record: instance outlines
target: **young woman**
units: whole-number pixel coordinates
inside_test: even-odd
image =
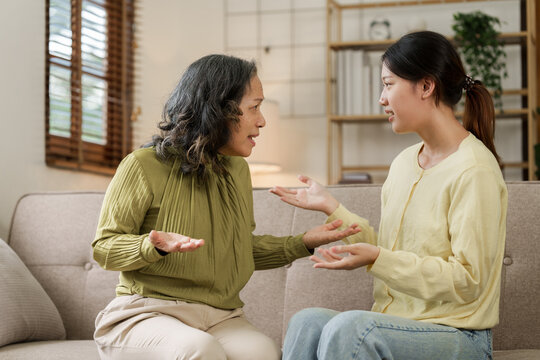
[[[380,99],[395,134],[416,132],[423,141],[404,150],[393,161],[381,195],[382,212],[378,233],[362,218],[349,212],[320,185],[305,176],[299,179],[308,185],[308,189],[290,190],[278,187],[270,190],[292,205],[327,213],[330,222],[340,218],[345,224],[358,223],[362,231],[348,238],[349,244],[320,250],[320,256],[313,256],[314,267],[330,269],[352,269],[365,266],[374,277],[374,303],[372,311],[349,311],[341,313],[331,310],[315,308],[301,310],[290,321],[283,349],[284,359],[491,359],[491,328],[498,323],[500,280],[505,238],[507,192],[493,142],[494,128],[494,111],[491,97],[484,86],[466,75],[458,54],[446,38],[439,34],[425,31],[405,35],[384,53],[382,76],[384,87]],[[454,108],[465,91],[465,111],[462,125],[455,117]]]
[[[300,257],[310,255],[315,247],[357,233],[355,224],[339,231],[341,220],[317,227],[303,234],[288,237],[256,236],[252,234],[255,227],[252,203],[252,190],[248,166],[243,157],[249,156],[266,121],[259,110],[264,94],[254,63],[225,55],[210,55],[197,60],[186,71],[165,105],[160,137],[155,135],[152,146],[134,151],[122,161],[106,193],[93,246],[95,259],[106,270],[120,271],[117,297],[97,316],[95,338],[101,358],[109,359],[280,359],[281,352],[274,342],[251,325],[244,317],[239,293],[255,270],[282,266]]]

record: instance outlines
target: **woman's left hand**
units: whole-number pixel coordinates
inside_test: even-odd
[[[342,225],[343,221],[338,219],[333,221],[330,223],[318,226],[306,232],[303,237],[303,241],[308,249],[314,249],[319,246],[343,239],[347,237],[355,234],[361,231],[357,224],[353,224],[343,230],[336,230]]]
[[[314,267],[317,268],[333,269],[346,270],[350,270],[364,266],[373,264],[379,255],[380,249],[376,246],[365,243],[358,243],[350,245],[336,246],[327,249],[317,249],[318,253],[321,254],[322,258],[314,255],[309,258],[315,262]],[[337,254],[349,253],[349,255],[342,257]]]

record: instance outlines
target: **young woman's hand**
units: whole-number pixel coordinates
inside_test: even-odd
[[[152,230],[149,235],[149,241],[158,249],[164,252],[170,253],[177,252],[186,252],[193,251],[200,247],[204,245],[204,239],[194,239],[180,234],[169,232],[158,231]]]
[[[379,255],[380,249],[376,246],[365,243],[358,243],[350,245],[336,246],[327,249],[318,249],[317,252],[322,256],[320,257],[313,255],[309,259],[315,262],[314,267],[317,268],[350,270],[364,266],[373,264]],[[349,255],[342,257],[337,254],[349,253]]]
[[[328,217],[336,210],[340,203],[328,192],[324,186],[306,176],[300,175],[298,179],[309,186],[307,188],[293,189],[289,189],[277,186],[273,187],[268,191],[280,197],[281,200],[289,204],[302,208],[312,210],[323,211]]]
[[[303,241],[308,249],[314,249],[319,246],[343,239],[344,238],[355,234],[361,231],[357,224],[353,224],[343,230],[336,230],[342,225],[343,221],[338,219],[333,221],[330,223],[321,225],[313,228],[305,233],[303,237]]]

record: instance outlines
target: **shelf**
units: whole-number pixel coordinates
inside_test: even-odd
[[[338,123],[355,123],[378,122],[386,122],[388,119],[388,115],[384,114],[350,115],[332,115],[332,114],[327,117],[331,122]],[[495,111],[495,117],[498,119],[510,119],[521,118],[525,117],[529,115],[528,109],[507,109],[502,112],[500,111]],[[457,112],[456,115],[457,118],[461,118],[464,112]]]
[[[525,108],[521,108],[523,109],[507,109],[502,111],[498,110],[495,111],[495,118],[498,119],[506,119],[525,118],[529,115],[529,110]],[[461,118],[463,116],[463,112],[457,112],[456,115],[457,118]]]
[[[526,162],[503,162],[503,167],[506,168],[516,168],[527,169],[529,166],[530,165]]]
[[[390,167],[389,165],[366,165],[362,166],[343,166],[342,169],[343,172],[365,171],[388,171]]]
[[[535,179],[534,145],[540,140],[540,134],[535,113],[537,102],[537,83],[540,79],[537,69],[536,16],[538,3],[534,0],[521,0],[519,4],[520,10],[520,23],[517,31],[501,33],[498,38],[503,45],[514,45],[520,48],[521,74],[521,88],[503,90],[502,96],[514,96],[514,100],[519,102],[515,104],[516,108],[500,111],[495,109],[496,122],[503,122],[515,119],[521,129],[521,159],[513,162],[502,162],[505,169],[515,169],[522,174],[524,180]],[[326,101],[328,111],[336,109],[337,67],[342,66],[338,58],[343,50],[362,50],[366,52],[384,51],[398,40],[397,38],[377,41],[365,40],[343,41],[343,13],[348,9],[379,9],[375,11],[388,11],[390,7],[417,6],[453,4],[457,12],[461,3],[490,2],[486,7],[490,7],[496,3],[507,3],[512,0],[383,0],[350,4],[340,4],[341,0],[327,0],[327,39],[326,56],[327,60]],[[354,114],[342,115],[327,113],[328,145],[327,161],[328,171],[328,184],[336,183],[345,173],[356,172],[373,172],[381,174],[389,170],[389,164],[366,164],[355,166],[344,166],[344,124],[359,125],[374,123],[388,123],[389,114]],[[453,33],[448,33],[447,37],[458,49]],[[463,109],[461,105],[455,115],[460,120],[463,116]],[[377,75],[371,72],[370,77]],[[372,111],[378,111],[375,107]]]
[[[406,6],[427,5],[431,5],[452,4],[468,2],[476,2],[497,1],[495,0],[422,0],[398,1],[376,2],[370,3],[348,4],[339,4],[339,2],[335,0],[330,0],[330,3],[340,9],[365,9],[372,8],[395,7]],[[505,1],[503,0],[499,0],[500,2]]]
[[[329,115],[328,117],[331,122],[342,123],[347,123],[347,122],[351,123],[360,122],[383,122],[388,120],[388,115],[384,114],[373,114],[371,115]]]
[[[351,49],[362,49],[368,51],[384,51],[399,39],[388,39],[386,40],[374,41],[370,40],[350,41],[334,41],[329,43],[328,47],[333,50],[337,51]],[[503,33],[499,35],[500,40],[506,45],[524,45],[527,39],[527,31],[520,31],[522,32]],[[455,45],[453,37],[448,36],[447,38]]]
[[[517,95],[528,96],[528,89],[526,88],[522,89],[507,89],[502,91],[502,96],[509,95]],[[489,91],[489,92],[492,96],[494,93],[493,91]]]
[[[359,172],[382,171],[388,171],[391,167],[388,165],[364,165],[360,166],[342,166],[341,170],[345,173],[346,172]],[[513,168],[528,169],[528,162],[502,162],[503,168]]]

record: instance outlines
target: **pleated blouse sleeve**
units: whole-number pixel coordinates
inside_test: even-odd
[[[255,270],[260,270],[276,268],[289,264],[295,260],[312,254],[306,247],[303,241],[303,233],[292,236],[255,235],[254,233],[256,226],[253,207],[253,192],[250,172],[247,163],[242,159],[239,168],[240,179],[241,184],[238,188],[243,189],[249,212],[251,224],[251,230],[252,250]]]
[[[304,244],[302,239],[304,234],[300,234],[295,236],[277,237],[269,235],[253,235],[253,253],[256,270],[270,269],[283,266],[288,264],[299,258],[311,255],[311,254]]]
[[[92,244],[94,258],[100,266],[107,270],[120,271],[127,271],[136,270],[155,262],[163,257],[148,240],[148,233],[140,234],[139,230],[153,199],[153,195],[140,163],[134,155],[130,154],[121,163],[106,192],[99,219],[95,238]]]

